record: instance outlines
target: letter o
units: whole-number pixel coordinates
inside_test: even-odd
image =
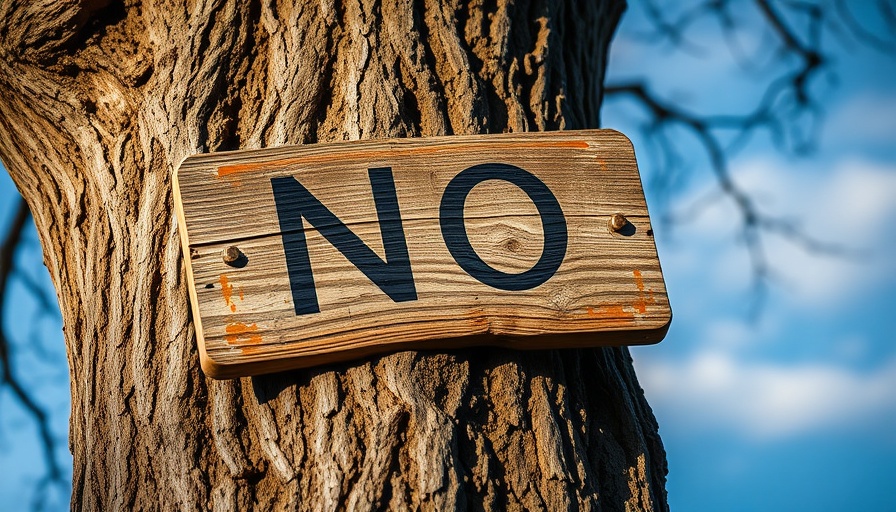
[[[531,173],[513,165],[497,163],[487,163],[470,167],[461,172],[450,181],[443,194],[440,206],[440,223],[443,239],[449,251],[459,266],[471,276],[485,284],[502,290],[515,291],[530,289],[541,285],[553,276],[565,258],[568,241],[568,233],[564,215],[556,198],[544,183]],[[541,218],[544,235],[542,255],[536,264],[528,270],[518,274],[505,273],[490,266],[477,255],[469,240],[464,223],[465,201],[471,190],[478,184],[487,180],[502,180],[512,183],[524,191],[535,205]]]

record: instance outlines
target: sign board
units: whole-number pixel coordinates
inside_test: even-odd
[[[213,378],[229,378],[345,360],[387,351],[489,345],[528,349],[654,343],[665,335],[671,315],[632,145],[624,135],[611,130],[442,137],[346,142],[195,155],[183,161],[176,174],[174,189],[202,369]]]

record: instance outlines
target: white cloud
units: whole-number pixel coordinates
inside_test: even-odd
[[[740,363],[725,352],[701,352],[687,361],[660,361],[640,357],[635,360],[640,380],[653,407],[657,409],[661,424],[696,431],[715,429],[732,430],[753,439],[779,439],[834,428],[849,428],[860,429],[881,421],[894,421],[896,413],[896,357],[874,372],[862,373],[831,365],[813,364],[790,366],[760,362]]]
[[[750,267],[743,246],[733,242],[739,230],[739,215],[729,201],[715,201],[692,221],[677,228],[676,243],[661,247],[666,274],[679,322],[701,321],[700,327],[690,326],[688,345],[677,348],[678,357],[663,359],[662,353],[636,352],[638,374],[662,425],[678,429],[730,431],[754,439],[778,439],[831,429],[866,429],[889,424],[896,438],[896,354],[885,357],[874,371],[859,371],[844,364],[868,362],[868,333],[860,328],[839,340],[823,341],[836,352],[830,361],[793,364],[755,358],[788,352],[786,348],[774,349],[768,343],[787,344],[785,324],[796,315],[836,315],[839,307],[880,296],[896,279],[896,263],[890,254],[896,251],[896,168],[854,159],[827,163],[820,170],[792,167],[778,159],[764,159],[738,165],[733,172],[738,183],[756,198],[765,213],[794,220],[813,237],[867,252],[863,258],[812,255],[781,236],[766,238],[768,259],[783,280],[784,290],[773,298],[775,309],[764,313],[762,322],[754,326],[728,317],[738,294],[749,300]],[[692,197],[707,197],[712,187],[705,183]]]
[[[738,321],[728,318],[710,321],[706,327],[704,337],[708,345],[719,347],[723,347],[729,350],[737,350],[748,346],[759,337],[757,332],[760,326],[747,324],[742,321]]]
[[[790,297],[802,307],[814,308],[821,307],[832,308],[854,299],[876,284],[896,277],[896,267],[892,254],[896,249],[896,168],[858,160],[846,160],[834,164],[830,170],[790,169],[787,163],[773,159],[752,160],[736,167],[733,173],[738,184],[750,193],[765,214],[791,221],[805,233],[818,240],[835,243],[857,254],[836,256],[813,254],[784,236],[766,236],[764,245],[771,267],[781,277]],[[729,200],[715,201],[690,223],[680,227],[677,238],[689,243],[670,246],[670,260],[698,262],[702,264],[680,267],[712,278],[709,283],[717,293],[729,293],[733,290],[742,290],[747,294],[751,270],[743,245],[732,243],[738,233],[740,216]],[[711,191],[711,183],[692,193],[693,198],[706,197]]]
[[[776,209],[786,216],[802,220],[804,231],[818,239],[833,242],[858,253],[853,255],[835,257],[810,254],[784,237],[770,239],[769,253],[776,269],[793,280],[793,288],[799,300],[807,306],[833,306],[854,298],[863,290],[879,281],[893,276],[895,267],[890,254],[896,247],[896,169],[859,161],[845,161],[835,166],[829,175],[820,174],[792,173],[786,178],[778,181],[778,186],[789,187],[780,191],[787,196],[775,196]],[[775,169],[766,168],[756,174],[761,183],[774,182],[772,175],[787,174],[779,168]],[[774,190],[766,189],[771,196]]]

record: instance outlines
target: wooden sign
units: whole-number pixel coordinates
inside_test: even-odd
[[[176,175],[174,189],[202,367],[210,377],[229,378],[351,359],[385,351],[490,345],[527,349],[651,343],[663,339],[671,314],[631,142],[613,130],[584,131],[464,136],[348,142],[195,155],[183,161]]]

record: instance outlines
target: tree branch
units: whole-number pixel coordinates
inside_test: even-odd
[[[777,41],[773,51],[781,60],[794,56],[798,63],[770,81],[764,93],[753,110],[741,115],[708,115],[691,112],[661,98],[642,80],[607,85],[604,95],[626,97],[636,102],[649,116],[642,128],[644,134],[656,143],[664,155],[661,173],[667,173],[682,161],[664,132],[671,127],[681,127],[694,136],[703,148],[723,196],[731,200],[740,214],[741,236],[747,247],[753,271],[753,289],[757,298],[753,310],[757,312],[767,285],[773,275],[763,243],[764,234],[777,234],[810,252],[831,255],[856,254],[841,246],[814,238],[786,219],[776,217],[760,210],[750,193],[739,187],[730,174],[728,158],[758,131],[766,129],[780,150],[801,153],[811,148],[823,115],[821,104],[810,89],[813,79],[827,67],[830,59],[822,50],[822,34],[824,26],[836,14],[815,3],[796,1],[753,0],[754,5],[763,23],[768,26]],[[672,21],[663,17],[662,10],[648,1],[645,12],[660,35],[676,45],[689,44],[685,36],[686,29],[705,16],[714,16],[727,33],[737,29],[730,9],[732,0],[704,0],[685,10]],[[844,23],[861,40],[883,43],[873,38],[850,16]],[[805,29],[798,31],[791,22],[794,17],[806,20]],[[808,119],[808,130],[801,134],[799,123]],[[732,133],[733,137],[723,139],[723,133]]]
[[[16,374],[11,355],[9,337],[0,321],[0,386],[7,388],[34,422],[37,429],[42,448],[46,470],[46,474],[38,485],[38,500],[45,487],[51,484],[65,485],[65,478],[55,455],[57,441],[52,434],[48,414],[27,391],[26,387]],[[0,248],[0,317],[5,309],[9,281],[15,271],[14,255],[22,239],[22,233],[27,225],[30,213],[24,200],[19,197],[14,216]]]

